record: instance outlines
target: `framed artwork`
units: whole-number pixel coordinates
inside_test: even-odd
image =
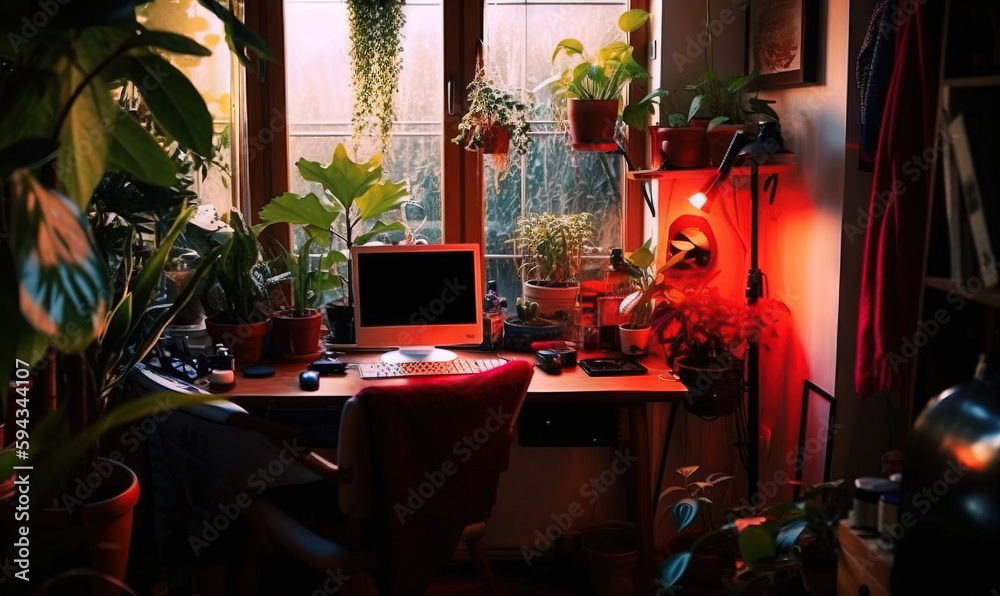
[[[746,73],[758,71],[756,85],[763,87],[784,86],[816,82],[818,0],[750,0],[747,19],[746,44]]]
[[[801,487],[830,481],[836,416],[836,398],[809,380],[804,380],[801,414],[795,468],[794,498],[798,498]]]

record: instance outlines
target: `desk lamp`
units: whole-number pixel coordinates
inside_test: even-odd
[[[758,264],[759,166],[768,162],[773,154],[787,153],[783,145],[780,129],[777,122],[761,122],[759,127],[757,140],[748,143],[745,132],[740,130],[735,134],[715,175],[700,191],[693,194],[688,200],[694,207],[708,213],[735,165],[749,165],[751,201],[750,262],[745,295],[748,305],[754,305],[763,295],[763,276]],[[756,342],[749,342],[747,348],[747,414],[746,425],[747,433],[745,462],[748,475],[748,494],[751,503],[757,487],[759,450],[759,346]],[[769,204],[773,203],[777,188],[777,174],[770,174],[764,184],[764,191],[770,190]]]

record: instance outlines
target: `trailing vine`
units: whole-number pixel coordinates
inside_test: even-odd
[[[351,85],[354,91],[354,100],[352,112],[353,137],[356,142],[366,134],[372,134],[378,141],[381,153],[387,156],[390,143],[389,131],[396,114],[395,100],[402,63],[402,29],[405,24],[403,9],[404,0],[347,0],[351,34]]]

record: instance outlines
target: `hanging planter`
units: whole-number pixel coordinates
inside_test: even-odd
[[[354,101],[352,111],[353,135],[355,143],[366,134],[371,134],[377,139],[380,152],[384,155],[388,155],[390,144],[390,128],[396,117],[395,99],[398,90],[399,76],[402,66],[402,30],[405,23],[402,0],[347,0],[350,28],[351,49],[350,53],[351,85],[354,92]]]
[[[497,174],[497,181],[503,180],[509,169],[509,159],[512,154],[516,156],[525,155],[531,140],[528,136],[529,127],[526,119],[533,103],[533,96],[529,93],[525,102],[520,99],[521,93],[507,90],[499,86],[492,80],[486,78],[484,68],[481,62],[477,66],[475,77],[468,87],[469,108],[459,125],[459,135],[452,140],[470,151],[482,150],[484,154],[491,155]]]

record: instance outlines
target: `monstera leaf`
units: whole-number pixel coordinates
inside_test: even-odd
[[[304,226],[311,240],[322,246],[330,246],[330,228],[345,210],[340,203],[312,193],[302,196],[290,192],[286,192],[272,200],[262,208],[259,214],[262,224],[267,225],[280,222]]]
[[[95,248],[87,219],[77,206],[66,197],[44,187],[25,170],[17,170],[11,178],[15,198],[11,202],[11,248],[17,268],[20,310],[25,320],[38,332],[47,336],[65,353],[80,352],[103,332],[107,313],[106,291],[108,287],[108,277],[102,257]]]

